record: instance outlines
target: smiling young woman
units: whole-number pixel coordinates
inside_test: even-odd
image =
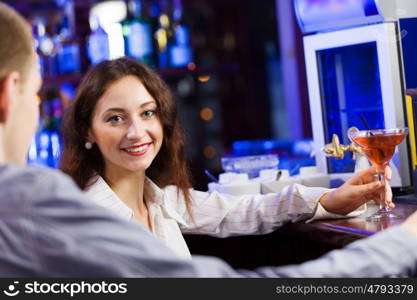
[[[71,176],[94,202],[111,210],[122,218],[140,223],[181,257],[192,257],[181,233],[207,234],[220,237],[236,235],[269,233],[285,223],[316,218],[342,217],[353,211],[352,215],[360,214],[364,209],[358,209],[376,193],[382,192],[383,187],[372,185],[374,169],[369,169],[357,175],[340,188],[329,193],[329,189],[305,187],[301,185],[290,185],[278,194],[233,196],[225,194],[196,191],[191,186],[185,157],[184,136],[177,120],[176,104],[167,86],[156,73],[141,63],[129,58],[120,58],[115,60],[102,62],[89,71],[83,80],[73,103],[65,117],[63,130],[64,146],[61,165],[62,170]]]
[[[61,161],[61,169],[70,175],[83,190],[90,184],[97,174],[105,178],[105,158],[103,154],[104,149],[99,148],[97,143],[91,143],[91,138],[98,126],[103,126],[111,132],[118,130],[121,126],[125,127],[127,121],[132,124],[127,133],[131,135],[139,134],[134,130],[140,130],[138,120],[132,118],[123,121],[123,117],[131,117],[136,108],[141,114],[140,119],[153,122],[154,126],[162,126],[163,141],[156,145],[159,149],[155,149],[152,163],[146,170],[146,176],[160,186],[175,185],[183,193],[189,209],[189,195],[188,190],[191,186],[189,173],[184,154],[184,137],[182,128],[178,125],[176,107],[170,90],[155,72],[146,66],[130,58],[123,58],[116,60],[103,62],[92,69],[87,73],[78,89],[74,102],[65,115],[63,127],[64,146]],[[129,106],[130,111],[117,111],[119,104],[115,104],[116,112],[111,106],[119,100],[128,103],[132,97],[136,102]],[[86,141],[92,144],[92,150],[85,147]],[[98,119],[100,113],[108,115],[100,116],[108,119]],[[127,142],[126,146],[137,146]],[[140,107],[134,107],[137,101]],[[117,144],[109,147],[117,147]],[[103,109],[109,110],[104,113]],[[141,107],[143,103],[146,107]]]

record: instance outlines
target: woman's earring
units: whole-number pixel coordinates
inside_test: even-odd
[[[93,144],[89,141],[88,140],[85,144],[85,148],[88,150],[92,149]]]

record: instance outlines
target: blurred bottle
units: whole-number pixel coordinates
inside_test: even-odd
[[[57,97],[51,100],[51,110],[50,123],[49,128],[53,131],[57,131],[60,129],[63,113],[62,105],[61,102],[61,98]]]
[[[183,9],[181,0],[174,0],[173,17],[173,34],[172,43],[169,48],[170,62],[171,66],[176,67],[183,67],[187,65],[192,62],[193,58],[192,48],[190,44],[190,38],[189,29],[183,24],[182,19],[183,13]]]
[[[45,91],[45,99],[42,103],[42,117],[43,119],[41,124],[40,129],[45,129],[49,131],[59,131],[63,115],[63,106],[62,101],[60,95],[60,91],[55,88],[52,88]]]
[[[155,37],[155,34],[159,27],[159,17],[161,13],[161,11],[159,3],[157,0],[148,0],[143,3],[144,5],[144,9],[148,18],[149,23],[151,27],[151,31],[152,55],[152,59],[154,64],[153,67],[158,67],[159,60],[158,57],[159,47],[157,41]]]
[[[42,76],[46,76],[45,59],[43,54],[40,49],[40,42],[42,34],[44,34],[45,31],[44,26],[43,27],[41,23],[40,25],[40,20],[33,19],[31,23],[32,27],[33,37],[34,35],[35,48],[38,55],[40,71]]]
[[[131,24],[133,21],[133,12],[131,11],[129,3],[130,3],[130,0],[124,0],[126,7],[126,17],[121,23],[124,42],[125,55],[128,56],[132,56],[130,53],[129,46],[129,42],[130,28]]]
[[[61,150],[60,135],[55,131],[49,131],[44,129],[38,132],[33,138],[30,147],[28,155],[28,163],[43,166],[54,168],[58,168]]]
[[[143,2],[139,0],[129,0],[127,5],[128,11],[126,20],[122,22],[124,39],[125,39],[125,43],[126,55],[130,56],[154,67],[155,63],[153,57],[152,32],[151,25],[145,13]]]
[[[77,42],[71,41],[62,41],[57,55],[58,63],[58,69],[60,74],[70,73],[74,73],[80,71],[80,60],[79,47]]]
[[[61,101],[61,104],[62,114],[65,114],[65,112],[70,105],[76,94],[76,90],[75,85],[69,82],[64,82],[60,85],[59,92],[59,97]]]
[[[154,35],[156,42],[158,53],[158,64],[159,68],[167,68],[170,66],[169,55],[169,39],[171,38],[172,34],[170,27],[171,21],[169,15],[169,2],[166,0],[160,0],[161,13],[158,18],[158,27],[155,32]]]
[[[100,25],[99,20],[97,16],[93,16],[90,21],[90,25],[92,32],[88,38],[87,49],[88,56],[92,65],[98,64],[99,63],[110,58],[109,41],[108,35],[105,31]]]
[[[48,166],[55,168],[59,167],[60,156],[61,152],[61,138],[57,131],[56,131],[49,132],[50,147],[48,152],[49,156]]]
[[[46,32],[46,20],[40,17],[36,18],[32,21],[33,27],[34,38],[35,38],[36,49],[39,55],[39,60],[41,68],[41,72],[43,76],[53,76],[57,74],[57,70],[55,58],[55,47],[53,38]]]
[[[60,74],[77,72],[80,71],[80,61],[79,44],[74,36],[75,29],[74,8],[74,4],[73,0],[67,0],[63,2],[63,11],[62,20],[59,26],[58,31],[59,47],[57,52],[57,56],[58,70]]]
[[[61,141],[58,132],[59,123],[62,116],[62,109],[56,100],[51,101],[44,101],[42,104],[42,114],[39,120],[39,128],[32,140],[28,154],[28,163],[48,167],[57,168],[59,164],[59,160],[61,151]]]

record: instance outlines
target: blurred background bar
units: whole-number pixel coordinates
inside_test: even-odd
[[[302,56],[301,32],[296,24],[292,1],[254,0],[115,0],[109,1],[83,0],[4,0],[25,16],[32,26],[44,82],[41,94],[42,110],[39,130],[32,144],[29,155],[29,163],[57,167],[62,143],[59,132],[62,116],[74,97],[76,88],[88,68],[106,59],[111,59],[126,55],[142,61],[158,71],[174,92],[179,106],[180,115],[188,140],[187,149],[195,186],[201,189],[207,189],[208,178],[204,174],[205,168],[216,176],[222,172],[221,157],[254,154],[278,153],[282,163],[293,157],[298,165],[311,165],[314,161],[309,152],[303,156],[293,151],[298,138],[302,142],[311,137],[304,66],[297,58]],[[284,88],[282,60],[290,57],[297,63],[298,70],[294,76],[288,77],[291,91]],[[279,8],[284,9],[285,20],[278,21]],[[286,53],[282,53],[280,43],[284,43]],[[297,55],[288,52],[291,47],[297,51]],[[242,140],[249,146],[242,150]],[[285,26],[286,33],[280,30],[280,24]],[[288,160],[288,168],[293,168],[293,164]],[[286,42],[290,33],[291,43]],[[294,66],[285,64],[286,69]]]
[[[42,112],[39,129],[29,153],[29,163],[58,167],[62,141],[59,133],[62,116],[74,97],[76,88],[85,72],[92,66],[102,61],[127,55],[143,62],[155,69],[171,87],[179,107],[180,117],[188,138],[187,151],[196,188],[206,190],[209,179],[205,174],[205,169],[216,177],[222,172],[221,158],[271,154],[278,155],[281,169],[287,169],[295,175],[300,167],[316,165],[319,172],[338,178],[341,174],[351,177],[355,164],[350,153],[342,160],[324,157],[321,149],[330,142],[333,134],[338,134],[343,145],[349,143],[346,132],[350,126],[363,127],[358,115],[363,114],[373,128],[410,126],[414,119],[415,97],[410,95],[406,106],[405,89],[417,88],[415,45],[417,38],[417,1],[409,0],[134,0],[5,0],[26,17],[32,27],[44,82],[41,97]],[[411,185],[416,162],[415,129],[411,125],[410,142],[401,144],[393,160],[394,176],[393,186],[407,190]]]

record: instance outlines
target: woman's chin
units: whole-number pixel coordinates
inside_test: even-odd
[[[132,172],[144,172],[149,168],[150,164],[140,164],[142,165],[129,166],[127,169]]]

